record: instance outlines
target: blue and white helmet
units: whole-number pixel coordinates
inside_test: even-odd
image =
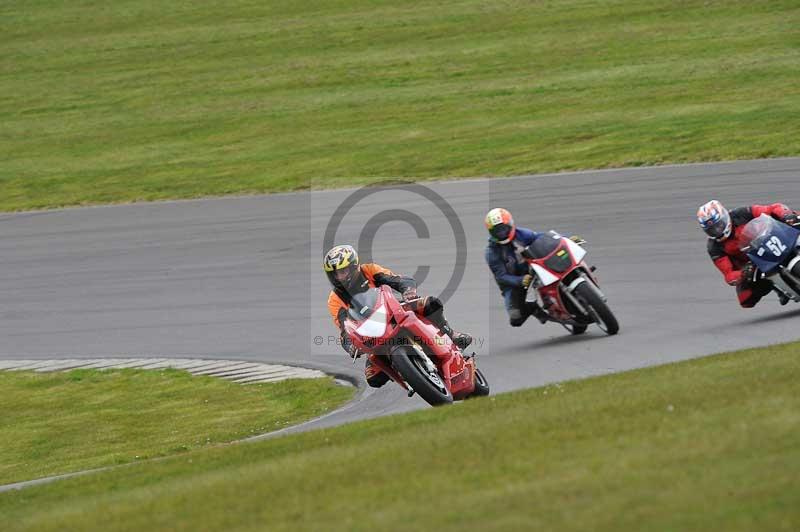
[[[729,212],[718,200],[712,200],[699,208],[697,215],[698,221],[701,227],[709,237],[722,242],[731,236],[733,227],[732,220]]]

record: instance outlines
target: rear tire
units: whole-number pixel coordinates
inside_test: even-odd
[[[400,346],[392,352],[391,359],[392,365],[407,383],[420,397],[433,406],[438,406],[453,403],[452,393],[447,388],[438,372],[434,375],[428,373],[422,360],[415,348],[408,346]]]
[[[488,382],[483,374],[480,369],[476,368],[475,371],[475,388],[469,397],[475,397],[488,396],[490,392],[490,388]]]
[[[580,335],[586,332],[588,328],[588,326],[583,324],[576,324],[578,325],[573,325],[570,330],[571,335]]]
[[[619,329],[618,321],[606,303],[601,296],[599,291],[588,280],[575,288],[575,294],[585,306],[590,307],[594,315],[589,317],[595,318],[598,325],[603,330],[609,335],[614,335],[618,333]]]
[[[584,324],[580,324],[560,323],[571,335],[580,335],[586,332],[588,325]]]

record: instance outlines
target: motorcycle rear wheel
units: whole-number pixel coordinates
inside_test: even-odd
[[[588,325],[582,324],[562,324],[567,331],[572,335],[580,335],[586,332],[588,328]]]
[[[488,396],[490,392],[490,388],[488,382],[483,374],[480,369],[476,368],[475,371],[475,387],[473,392],[468,397],[473,397]]]
[[[575,293],[584,305],[588,306],[593,313],[597,324],[607,335],[614,335],[618,333],[619,329],[619,324],[616,318],[602,297],[598,289],[589,284],[592,281],[587,281],[575,287]]]
[[[438,372],[434,375],[428,372],[422,359],[413,347],[404,345],[399,347],[392,352],[391,361],[392,365],[410,387],[423,399],[432,406],[451,404],[453,400],[452,394],[445,384]]]

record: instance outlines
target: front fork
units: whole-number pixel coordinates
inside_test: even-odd
[[[573,295],[574,290],[580,285],[589,282],[583,275],[578,275],[570,284],[566,286],[562,284],[559,287],[562,297],[566,297],[579,312],[585,316],[590,316],[587,309],[583,305],[578,298]]]
[[[800,262],[800,254],[789,262],[785,267],[781,266],[780,270],[777,273],[766,278],[772,282],[774,290],[779,292],[795,302],[800,302],[800,279],[792,273],[795,268]]]

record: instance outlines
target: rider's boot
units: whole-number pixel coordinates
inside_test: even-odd
[[[463,350],[467,348],[473,341],[473,337],[466,333],[460,332],[453,330],[446,321],[441,329],[441,330],[450,337],[450,338],[459,348]]]
[[[545,310],[541,308],[538,303],[534,302],[528,302],[528,310],[530,314],[537,318],[540,323],[543,324],[547,323],[550,319],[548,314]]]
[[[466,333],[456,331],[450,326],[446,320],[442,319],[441,321],[437,320],[431,320],[434,324],[436,326],[445,334],[462,350],[466,349],[473,341],[473,337]]]
[[[782,306],[785,306],[790,301],[790,297],[785,294],[784,292],[777,290],[775,290],[779,298],[779,301]]]
[[[426,298],[426,309],[425,314],[432,324],[437,327],[440,331],[448,336],[459,348],[463,350],[472,343],[473,337],[469,334],[453,330],[446,319],[443,314],[443,306],[441,302],[438,298],[429,298]]]

